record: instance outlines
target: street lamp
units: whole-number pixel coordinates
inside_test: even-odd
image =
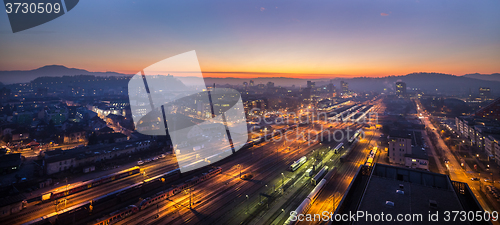
[[[194,188],[189,188],[190,193],[188,194],[190,194],[189,201],[189,208],[192,209],[192,189]]]
[[[68,191],[68,181],[67,177],[65,178],[66,184],[66,190],[64,202],[65,203],[65,207],[66,209],[67,195],[69,194]]]
[[[249,211],[249,202],[248,204],[249,197],[250,196],[246,195],[247,203],[247,214]]]
[[[282,172],[281,175],[283,176],[282,181],[282,187],[281,188],[283,192],[284,190],[284,180],[285,176]]]

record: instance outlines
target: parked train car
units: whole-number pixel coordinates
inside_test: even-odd
[[[348,141],[352,146],[353,144],[353,143],[357,142],[361,137],[358,136],[364,131],[361,128],[357,130],[356,131],[349,139]]]
[[[365,118],[368,113],[372,110],[373,106],[374,105],[368,105],[368,106],[358,113],[353,119],[354,123],[355,121],[356,123]]]
[[[43,218],[47,221],[51,221],[52,224],[72,224],[81,219],[88,217],[90,212],[98,212],[106,210],[113,207],[118,204],[130,198],[137,197],[141,194],[141,188],[144,183],[138,183],[131,186],[126,187],[112,192],[84,202],[69,208],[61,210],[56,213],[50,214]],[[126,196],[126,199],[122,199],[121,196]]]
[[[305,156],[302,157],[298,160],[291,164],[289,168],[292,172],[296,170],[301,166],[307,161],[307,157]]]
[[[76,220],[82,219],[89,215],[89,211],[96,213],[100,212],[115,206],[117,204],[134,197],[138,197],[142,193],[144,193],[144,186],[151,184],[145,181],[121,189],[79,204],[50,214],[25,223],[27,225],[63,224],[72,224]],[[153,198],[149,198],[141,203],[140,207],[134,206],[139,210],[136,210],[131,206],[121,209],[101,218],[95,223],[100,225],[109,224],[136,212],[141,209],[145,208],[160,199],[162,199],[161,195],[169,197],[174,195],[189,187],[193,186],[213,177],[221,172],[222,168],[218,167],[210,170],[198,177],[194,177],[187,181],[165,191],[155,194]],[[179,169],[176,169],[152,178],[149,181],[166,179],[165,180],[180,176]],[[154,201],[151,199],[157,199]]]
[[[327,172],[328,170],[328,166],[326,166],[322,168],[314,177],[311,181],[313,185],[316,185],[318,181],[320,181]]]
[[[112,192],[98,197],[91,200],[93,207],[93,212],[100,212],[108,209],[113,207],[118,204],[126,200],[131,198],[138,197],[143,193],[143,183],[141,182]]]
[[[87,201],[82,203],[81,203],[56,212],[51,213],[45,216],[37,218],[37,219],[21,224],[24,225],[34,225],[53,224],[57,222],[55,221],[59,222],[60,218],[64,218],[68,216],[68,214],[75,211],[76,210],[84,208],[89,206],[91,202]],[[65,224],[70,224],[71,222],[69,223],[62,223]]]
[[[293,224],[297,221],[292,219],[300,214],[304,214],[309,209],[311,205],[315,200],[327,182],[326,179],[322,179],[318,184],[303,201],[290,216],[283,225],[289,225]]]
[[[375,147],[370,153],[370,154],[367,159],[365,165],[368,166],[372,166],[373,164],[374,159],[377,151],[377,147]]]
[[[323,161],[321,160],[317,160],[313,165],[313,171],[315,172],[320,170],[323,166]]]
[[[148,207],[166,199],[179,193],[188,188],[198,184],[213,177],[222,172],[222,168],[218,167],[210,170],[206,173],[204,173],[199,177],[194,177],[188,180],[182,184],[180,184],[175,187],[169,188],[168,190],[159,192],[153,196],[145,199],[137,206],[133,205],[138,209],[135,211],[125,211],[130,210],[132,206],[130,206],[124,209],[115,211],[115,212],[108,215],[102,218],[95,223],[95,225],[106,225],[113,221],[115,221],[123,218],[140,210],[143,210]],[[124,214],[124,212],[129,212],[129,214]],[[120,216],[123,214],[125,216]]]
[[[166,183],[168,183],[177,179],[180,177],[180,169],[176,169],[167,172],[148,179],[144,180],[143,190],[146,192],[153,190],[160,187]]]
[[[104,219],[99,219],[99,222],[95,223],[95,225],[107,225],[113,223],[114,221],[118,221],[126,217],[139,211],[138,207],[134,205],[131,205],[127,207],[126,208],[118,210],[109,214],[110,215],[103,218]]]
[[[262,138],[257,138],[250,140],[245,144],[243,148],[251,147],[262,142],[263,141]]]
[[[307,169],[305,173],[307,175],[305,176],[312,177],[314,173],[313,174],[314,171],[312,167],[311,167]]]
[[[351,106],[346,106],[340,109],[338,109],[333,112],[329,114],[328,120],[333,121],[343,121],[349,116],[350,112],[354,110],[360,106],[358,105],[355,105]]]
[[[343,118],[343,121],[346,122],[354,122],[354,121],[353,117],[354,118],[362,111],[367,107],[365,106],[361,106],[355,110],[351,110],[349,114],[348,113],[347,117]]]
[[[208,173],[204,173],[199,177],[193,177],[192,179],[188,180],[182,184],[180,184],[175,187],[169,189],[165,191],[160,192],[151,197],[144,199],[140,204],[138,208],[142,210],[153,204],[166,199],[190,187],[198,184],[213,177],[222,172],[222,168],[218,167],[207,172]]]
[[[333,150],[335,154],[337,154],[341,152],[344,148],[343,143],[339,143]]]
[[[50,214],[48,215],[34,219],[34,220],[21,224],[23,225],[50,225],[52,224],[48,219],[53,214]]]
[[[140,172],[140,167],[135,166],[131,168],[98,178],[84,182],[78,184],[73,186],[67,186],[69,188],[61,187],[56,190],[50,192],[44,193],[41,197],[41,201],[49,201],[73,194],[83,190],[89,189],[104,183],[106,183],[136,174]]]

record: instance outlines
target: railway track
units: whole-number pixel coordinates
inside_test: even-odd
[[[238,179],[238,181],[235,186],[234,184],[230,185],[226,188],[228,190],[223,190],[217,189],[217,194],[213,194],[215,192],[211,192],[214,197],[214,198],[209,199],[203,204],[198,204],[196,207],[197,210],[203,207],[208,203],[219,197],[226,195],[234,195],[238,196],[238,191],[239,192],[245,191],[249,193],[248,189],[251,188],[252,184],[248,185],[248,182],[242,182],[242,181]],[[261,170],[267,167],[275,168],[277,167],[270,167],[275,164],[274,160],[266,160],[265,159],[264,164],[260,163],[258,163],[252,166],[253,167],[257,167],[254,171],[259,171],[259,172],[257,174],[261,174],[260,169]],[[269,171],[266,173],[262,173],[260,176],[264,177],[264,178],[273,173],[276,169],[271,170],[267,169],[264,169]],[[185,218],[186,214],[191,213],[189,212],[188,212],[181,214],[182,208],[180,208],[177,214],[179,214],[179,218]],[[280,145],[280,143],[275,143],[270,146],[265,146],[265,148],[271,147],[275,147],[276,145]],[[168,222],[170,223],[175,223],[179,221],[181,219],[175,219],[177,220],[172,220]],[[254,157],[250,156],[250,159],[242,159],[246,160],[256,161],[255,157],[253,160],[251,159]],[[259,147],[259,151],[264,151],[263,147]],[[213,209],[215,208],[211,207],[212,211],[216,211],[219,209]],[[285,160],[284,166],[286,166],[288,162],[288,161]],[[297,148],[293,153],[297,154],[298,153]],[[260,177],[258,176],[253,179],[256,180]],[[123,224],[124,224],[128,221],[124,220],[123,220]],[[233,201],[233,204],[238,203],[237,201]],[[269,152],[269,154],[273,154],[275,152]],[[230,182],[226,181],[226,183],[232,184]],[[157,220],[160,221],[165,222],[167,221],[161,220]],[[213,222],[217,223],[217,220],[213,221]],[[260,180],[265,182],[265,179]],[[229,207],[226,205],[222,206],[225,207]],[[255,190],[252,194],[256,191],[258,191],[259,190]],[[240,198],[242,194],[239,194]],[[160,211],[161,214],[164,211]],[[238,204],[237,205],[241,204],[241,202]],[[122,221],[119,222],[122,223]],[[202,203],[204,202],[199,202]]]
[[[346,190],[348,185],[343,185],[342,186],[343,182],[338,182],[334,190],[329,192],[328,191],[324,192],[319,196],[317,200],[320,204],[319,206],[313,207],[310,208],[307,213],[314,214],[320,214],[324,211],[334,212],[336,208],[333,204],[330,196],[335,197],[335,196],[340,198],[344,195],[339,193],[344,193]],[[352,179],[357,171],[358,167],[354,165],[349,165],[348,167],[344,166],[339,168],[340,176],[335,179],[330,180],[328,185],[331,185],[332,181],[339,180]],[[355,156],[350,156],[355,158],[354,162],[364,162],[368,154],[369,150],[365,149],[371,144],[375,137],[374,133],[368,137],[368,141],[362,146],[361,151],[355,151],[350,154],[355,154]],[[379,111],[381,107],[377,107],[375,111]],[[340,199],[336,199],[339,201],[333,202],[337,204],[340,202]],[[316,222],[315,224],[321,224],[321,222]],[[359,144],[355,148],[360,148]],[[366,150],[366,154],[362,151]],[[351,161],[347,163],[352,163]]]
[[[130,176],[125,179],[119,179],[112,182],[100,185],[95,188],[89,189],[84,190],[69,196],[66,199],[66,207],[64,207],[64,203],[59,203],[58,210],[61,210],[81,203],[87,201],[96,197],[96,193],[102,193],[102,190],[110,190],[104,193],[108,193],[130,185],[134,184],[143,180],[142,175],[139,173]],[[21,211],[21,214],[17,214],[14,216],[4,219],[1,223],[10,224],[21,224],[30,221],[31,219],[41,217],[47,215],[56,211],[55,208],[54,201],[64,202],[64,197],[59,199],[44,203],[28,208],[29,211]],[[150,174],[153,176],[160,174],[166,170],[174,168],[174,165],[168,164],[167,167],[161,167],[165,169],[155,171]]]

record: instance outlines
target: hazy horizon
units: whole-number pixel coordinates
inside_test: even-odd
[[[164,59],[192,50],[196,51],[202,71],[239,73],[243,76],[247,73],[277,73],[307,75],[314,74],[323,77],[332,75],[351,77],[358,76],[376,77],[426,71],[460,75],[474,73],[488,74],[500,72],[500,47],[499,38],[500,16],[497,12],[500,2],[442,1],[360,1],[314,3],[303,1],[263,1],[241,2],[227,1],[205,2],[143,2],[110,0],[105,2],[89,0],[80,2],[72,11],[61,18],[31,29],[12,34],[10,29],[6,12],[1,12],[4,19],[0,20],[0,34],[2,41],[0,59],[0,70],[31,69],[55,63],[95,71],[114,71],[127,74],[134,74],[146,67]]]
[[[455,74],[451,74],[439,72],[417,71],[405,74],[391,74],[379,76],[373,76],[351,75],[353,76],[342,74],[325,74],[303,73],[282,73],[260,72],[236,72],[230,71],[226,72],[218,71],[203,71],[205,78],[218,79],[257,79],[261,78],[266,79],[278,78],[295,79],[312,79],[316,80],[329,79],[336,79],[340,78],[343,79],[362,78],[366,77],[371,78],[383,78],[393,76],[404,76],[410,74],[427,73],[431,73],[444,74],[456,76],[461,76],[473,74],[479,74],[481,73]],[[109,70],[105,71],[90,71],[84,68],[78,68],[68,67],[64,65],[56,64],[46,65],[44,66],[26,70],[0,70],[0,72],[19,72],[34,71],[38,69],[44,68],[55,67],[64,67],[68,69],[85,70],[89,72],[89,75],[94,75],[91,73],[110,73],[112,77],[114,72],[120,75],[135,75],[133,74],[127,74]],[[179,75],[184,72],[174,72],[170,75],[173,75],[179,77],[189,78],[191,76],[185,76]],[[486,75],[497,74],[499,73],[493,73],[489,74],[481,74],[482,75]],[[77,74],[68,74],[68,76],[79,75]],[[8,76],[8,74],[1,74],[4,76]],[[41,75],[38,77],[43,77],[46,75]],[[85,73],[80,75],[86,75]],[[56,75],[52,77],[58,77]]]

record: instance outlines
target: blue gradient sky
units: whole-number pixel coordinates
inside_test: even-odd
[[[257,1],[232,0],[228,1],[173,1],[83,0],[69,13],[46,24],[14,34],[11,31],[6,12],[0,12],[0,70],[19,70],[32,69],[51,64],[56,64],[93,71],[111,71],[134,73],[156,62],[180,53],[196,50],[203,71],[218,72],[247,72],[296,73],[296,77],[325,77],[329,74],[345,76],[380,76],[404,74],[415,72],[439,72],[460,75],[470,73],[489,73],[500,72],[500,1],[427,0],[409,1],[373,1],[279,0]]]

